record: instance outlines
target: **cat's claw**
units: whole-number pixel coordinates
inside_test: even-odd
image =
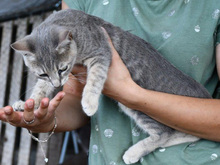
[[[16,111],[24,111],[24,108],[25,102],[20,100],[18,101],[16,101],[12,106],[13,110]]]

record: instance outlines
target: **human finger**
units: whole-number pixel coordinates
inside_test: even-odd
[[[50,98],[45,98],[41,100],[40,106],[36,112],[35,114],[38,119],[41,119],[45,117],[48,111],[49,99]]]
[[[25,123],[28,125],[33,123],[35,119],[34,112],[34,100],[32,99],[28,99],[25,103],[23,117],[24,124]]]
[[[82,65],[77,64],[75,65],[74,66],[71,72],[70,78],[73,77],[72,79],[78,80],[78,82],[82,83],[80,84],[85,84],[87,76],[87,69],[86,67]]]
[[[0,108],[0,120],[6,122],[6,118],[4,108]]]
[[[55,111],[56,109],[59,105],[61,101],[64,97],[65,96],[65,92],[62,91],[60,92],[50,101],[48,109],[48,113],[49,111],[50,113]]]
[[[21,114],[20,116],[19,112],[13,110],[13,108],[9,106],[8,106],[4,107],[4,109],[5,121],[15,126],[22,126],[20,125],[21,123]]]
[[[76,74],[84,72],[88,71],[87,70],[85,66],[79,64],[75,64],[71,72],[73,75]]]
[[[102,30],[104,34],[107,39],[112,52],[112,56],[113,60],[112,58],[113,62],[115,60],[121,60],[122,61],[118,53],[115,48],[109,35],[105,29],[106,28],[101,27]]]

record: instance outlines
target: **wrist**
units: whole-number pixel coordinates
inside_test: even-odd
[[[47,132],[52,132],[56,131],[58,124],[57,125],[58,121],[58,120],[56,116],[54,116],[53,120],[48,128]]]
[[[39,126],[31,126],[27,128],[27,129],[33,133],[45,133],[52,132],[55,126],[56,124],[57,126],[57,119],[54,115],[54,117],[50,117],[52,118],[47,122],[40,121],[41,124],[37,125]]]
[[[135,105],[138,104],[138,96],[142,89],[142,88],[131,79],[130,80],[123,84],[121,84],[121,88],[119,89],[122,89],[118,91],[118,93],[117,98],[114,98],[118,101],[128,107],[134,109]]]

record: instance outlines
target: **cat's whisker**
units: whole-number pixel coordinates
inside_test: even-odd
[[[70,83],[68,82],[64,85],[67,85],[72,88],[74,88],[74,86]]]
[[[83,72],[79,72],[76,74],[85,74],[86,73],[87,75],[87,71]],[[72,72],[72,74],[73,74],[73,73]]]
[[[31,76],[33,76],[35,79],[36,77],[33,73],[29,72],[24,76],[24,79],[26,79]]]
[[[33,90],[34,87],[32,87],[26,90],[22,93],[20,94],[20,98],[25,95],[30,91]]]
[[[75,77],[87,77],[87,73],[79,73],[77,74],[71,74]]]
[[[25,78],[26,78],[30,75],[34,73],[31,73],[24,71],[22,72],[26,73],[24,77]]]
[[[75,77],[69,77],[69,79],[74,80],[79,80]]]
[[[81,76],[78,77],[72,76],[67,77],[70,79],[74,79],[72,80],[76,79],[76,80],[80,79]]]
[[[76,74],[71,74],[75,76],[76,75],[87,75],[87,72],[80,72]]]
[[[85,85],[86,83],[86,81],[81,79],[78,79],[78,80],[80,83]]]
[[[86,84],[86,80],[78,78],[73,77],[69,77],[69,79],[74,80],[76,80],[83,84]]]

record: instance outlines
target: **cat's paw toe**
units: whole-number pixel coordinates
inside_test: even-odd
[[[88,116],[93,116],[96,112],[98,108],[98,106],[97,105],[93,105],[84,103],[83,105],[82,103],[82,106],[84,111],[87,115]]]
[[[23,111],[24,109],[25,102],[20,100],[20,101],[15,102],[12,106],[12,107],[14,110],[15,111]]]
[[[87,116],[93,116],[95,114],[96,110],[89,108],[85,106],[83,106],[83,109]]]
[[[127,150],[123,156],[123,159],[126,165],[127,164],[132,164],[138,162],[140,159],[139,155],[138,155],[134,152],[130,152],[128,149],[128,152]]]
[[[90,97],[86,97],[82,99],[82,107],[85,113],[89,116],[91,116],[95,114],[98,108],[98,99],[97,99]]]

